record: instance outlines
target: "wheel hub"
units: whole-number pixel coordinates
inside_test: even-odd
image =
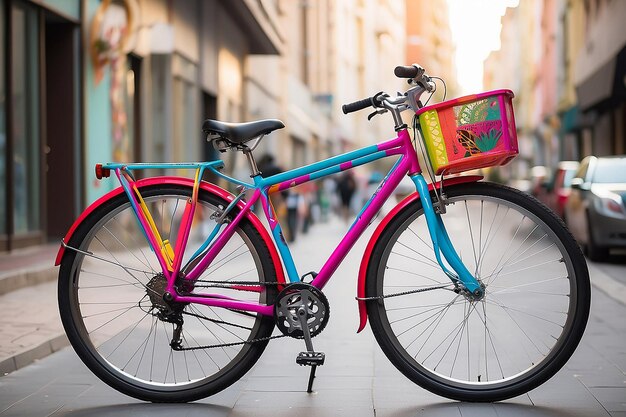
[[[152,305],[153,310],[155,315],[162,320],[168,322],[177,323],[180,319],[181,313],[186,304],[171,301],[171,294],[167,292],[167,280],[163,273],[157,273],[146,285],[146,292]]]

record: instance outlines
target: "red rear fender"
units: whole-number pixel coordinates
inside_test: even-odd
[[[278,282],[285,282],[285,278],[279,255],[273,242],[266,229],[255,214],[250,211],[247,214],[247,218],[259,232],[270,251],[272,260],[276,271]],[[63,242],[68,243],[72,237],[78,225],[98,207],[113,198],[125,192],[122,187],[118,187],[100,198],[94,202],[76,219],[63,239]],[[138,180],[136,183],[138,188],[154,185],[179,185],[193,187],[194,183],[193,179],[181,177],[154,177]],[[227,191],[213,184],[203,181],[200,185],[202,189],[211,193],[228,201],[232,201],[235,197]],[[66,248],[62,244],[56,257],[55,266],[60,264]],[[239,201],[238,206],[241,210],[244,206],[244,203]]]

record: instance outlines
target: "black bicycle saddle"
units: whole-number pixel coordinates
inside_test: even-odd
[[[267,134],[275,130],[280,129],[285,127],[282,121],[275,119],[269,119],[243,123],[231,123],[218,121],[216,120],[208,119],[203,122],[202,131],[208,134],[215,134],[235,144],[240,144],[255,138],[263,134]]]

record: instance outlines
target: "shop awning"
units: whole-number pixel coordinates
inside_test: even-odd
[[[613,100],[622,101],[626,96],[626,46],[624,46],[618,54],[608,62],[603,65],[591,75],[577,86],[576,89],[578,100],[578,107],[584,112],[603,105]]]

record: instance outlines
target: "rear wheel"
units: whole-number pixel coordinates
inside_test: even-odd
[[[451,240],[466,266],[485,287],[485,296],[479,300],[456,290],[437,264],[419,200],[403,209],[388,225],[375,245],[367,273],[366,297],[380,297],[367,302],[367,309],[374,334],[384,353],[401,372],[416,383],[439,395],[463,401],[497,401],[525,393],[553,376],[566,362],[582,337],[589,313],[590,287],[587,268],[579,248],[560,220],[543,205],[516,190],[492,184],[478,183],[447,188],[447,213],[442,216]]]
[[[271,317],[193,304],[168,305],[163,299],[166,282],[156,258],[149,247],[126,196],[122,194],[99,207],[80,224],[68,244],[81,252],[67,248],[60,266],[58,292],[61,318],[70,342],[82,360],[100,379],[121,392],[140,399],[157,402],[188,402],[211,395],[231,385],[247,372],[259,358],[268,341],[249,342],[271,336],[274,324]],[[208,289],[199,287],[194,290],[235,297],[239,299],[272,304],[277,294],[276,287],[257,285],[250,290],[227,288],[229,281],[274,282],[276,278],[269,251],[258,232],[249,221],[243,220],[234,235],[200,279],[225,282]],[[169,185],[145,187],[140,190],[163,239],[168,239],[174,246],[186,201],[191,197],[191,187]],[[190,257],[213,228],[215,211],[228,205],[227,201],[201,190],[186,256]],[[183,347],[218,346],[210,349],[174,350],[170,345],[178,323],[182,323],[181,338]]]

